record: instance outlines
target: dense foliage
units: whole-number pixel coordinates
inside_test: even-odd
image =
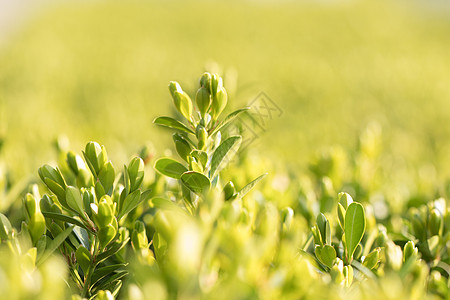
[[[397,201],[401,196],[380,192],[377,174],[384,166],[379,160],[380,132],[376,124],[367,128],[361,135],[359,147],[350,155],[336,147],[321,153],[311,162],[309,175],[277,171],[269,176],[274,164],[255,154],[239,151],[243,136],[231,134],[238,118],[244,118],[252,109],[242,108],[223,116],[229,97],[219,74],[203,73],[193,101],[177,82],[170,82],[169,89],[178,117],[157,117],[153,123],[171,130],[177,157],[154,158],[151,149],[146,147],[119,171],[108,158],[105,147],[89,141],[81,155],[60,149],[60,160],[57,166],[43,165],[38,171],[42,184],[30,186],[21,207],[25,219],[19,227],[11,225],[10,219],[19,220],[13,207],[9,207],[10,214],[0,214],[0,277],[0,293],[6,299],[82,299],[313,299],[322,298],[337,299],[401,299],[448,298],[450,264],[450,225],[449,188],[444,185],[432,195],[418,193],[409,197],[409,201]],[[3,186],[6,197],[22,187],[10,183]]]

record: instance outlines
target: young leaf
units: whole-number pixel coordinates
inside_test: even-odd
[[[79,216],[84,214],[83,202],[80,191],[76,188],[69,185],[66,189],[65,196],[67,203],[71,209],[72,208],[74,211],[78,212]]]
[[[130,181],[130,192],[132,192],[139,188],[144,178],[144,161],[139,157],[134,157],[131,161],[127,169]]]
[[[329,221],[326,218],[321,212],[317,217],[316,221],[323,243],[326,244],[330,245],[331,243],[331,233]]]
[[[330,268],[333,266],[336,258],[336,253],[335,248],[329,245],[325,245],[323,246],[316,246],[315,251],[316,256],[319,260],[322,263],[326,266]]]
[[[187,126],[180,122],[170,117],[158,117],[152,122],[154,123],[161,126],[167,127],[178,130],[188,133],[195,134],[193,130],[187,127]]]
[[[186,172],[181,175],[181,180],[185,186],[195,193],[200,194],[204,193],[205,191],[209,190],[211,183],[209,179],[204,175],[200,173],[191,171],[187,172]]]
[[[188,157],[192,149],[189,143],[182,135],[178,133],[174,133],[172,137],[173,137],[173,141],[174,141],[177,152],[182,159],[187,162],[188,162]]]
[[[213,135],[233,120],[240,114],[249,110],[250,110],[250,107],[246,107],[246,108],[239,109],[233,112],[226,116],[222,122],[215,128],[213,130],[210,134],[211,136]]]
[[[109,195],[111,195],[115,178],[115,173],[114,168],[111,162],[109,160],[100,171],[98,177],[105,193]]]
[[[124,199],[123,204],[117,217],[118,221],[120,221],[122,217],[138,206],[138,205],[145,199],[141,197],[141,191],[137,190],[130,194]]]
[[[213,153],[211,161],[210,178],[214,178],[218,172],[220,172],[230,161],[238,151],[240,145],[242,140],[242,136],[232,136],[221,143],[219,147]]]
[[[363,262],[362,262],[364,266],[368,268],[368,269],[372,269],[376,267],[379,261],[380,248],[376,248],[364,258]]]
[[[187,171],[187,168],[180,163],[172,159],[168,158],[161,158],[156,161],[155,165],[155,169],[162,174],[169,177],[177,179],[180,179],[182,174]]]
[[[62,206],[63,206],[68,209],[69,209],[69,207],[66,201],[65,196],[65,189],[62,187],[57,183],[51,179],[50,178],[46,178],[45,177],[44,182],[47,186],[57,197]]]
[[[345,209],[341,203],[339,203],[337,204],[338,222],[342,230],[344,230],[345,226]]]
[[[116,235],[117,231],[115,227],[111,224],[109,224],[105,227],[101,228],[100,229],[97,234],[98,239],[100,243],[100,248],[103,249],[113,240]]]
[[[12,228],[11,224],[9,220],[4,214],[0,213],[0,239],[3,240],[7,240],[11,237],[12,233]]]
[[[348,260],[351,261],[354,252],[357,246],[360,242],[364,234],[365,228],[365,215],[363,206],[360,203],[354,202],[348,206],[345,217],[345,236],[347,255]]]
[[[267,173],[265,173],[255,179],[242,188],[238,193],[238,197],[236,198],[242,198],[253,189],[253,187],[267,175]]]

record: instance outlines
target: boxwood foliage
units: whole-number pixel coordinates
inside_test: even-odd
[[[108,158],[105,147],[90,141],[80,155],[71,151],[62,153],[66,159],[57,166],[43,165],[38,171],[42,186],[33,185],[23,199],[24,220],[20,228],[14,228],[6,214],[0,214],[0,257],[0,294],[9,299],[320,299],[403,299],[448,298],[450,259],[448,251],[450,219],[448,200],[441,198],[411,202],[404,211],[392,209],[388,201],[374,200],[367,195],[374,194],[376,185],[361,174],[375,168],[373,152],[377,137],[367,133],[355,155],[354,179],[346,184],[336,168],[344,159],[341,151],[335,149],[320,155],[311,162],[309,175],[275,174],[267,179],[264,171],[258,174],[260,165],[238,153],[243,136],[228,134],[226,128],[250,108],[241,108],[224,116],[228,98],[222,79],[218,74],[204,73],[200,78],[198,90],[192,98],[174,81],[168,85],[178,117],[158,117],[153,122],[172,131],[176,157],[170,156],[152,159],[147,147],[119,171]],[[336,193],[335,187],[343,188],[343,192]]]

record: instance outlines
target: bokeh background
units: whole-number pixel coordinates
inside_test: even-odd
[[[176,80],[193,96],[200,76],[205,70],[218,71],[224,76],[230,95],[229,110],[247,105],[262,90],[283,110],[282,116],[271,119],[268,128],[251,146],[263,156],[298,169],[299,174],[307,169],[307,162],[323,149],[335,145],[344,149],[353,149],[359,142],[360,133],[369,126],[379,134],[383,142],[382,152],[388,154],[392,166],[403,165],[410,175],[445,180],[450,174],[450,7],[443,1],[226,1],[80,1],[46,2],[18,1],[16,6],[3,0],[0,27],[0,133],[2,139],[1,162],[15,181],[30,175],[36,177],[38,166],[56,159],[55,140],[79,152],[87,141],[95,140],[105,145],[117,166],[124,163],[144,145],[152,143],[158,156],[171,145],[170,135],[151,123],[156,116],[174,114],[167,86],[169,81]]]

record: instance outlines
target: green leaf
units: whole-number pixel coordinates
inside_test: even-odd
[[[198,161],[196,162],[200,162],[203,167],[206,167],[207,162],[208,158],[208,156],[206,152],[205,151],[197,150],[192,150],[192,152],[190,152],[190,155]]]
[[[127,169],[130,181],[130,192],[137,190],[140,186],[144,178],[144,164],[143,160],[139,157],[134,157],[131,161]]]
[[[236,118],[238,115],[251,109],[249,108],[251,107],[247,107],[245,108],[239,109],[233,112],[226,116],[222,122],[210,133],[211,136],[218,132],[221,129],[226,125]]]
[[[173,137],[173,141],[174,141],[177,152],[182,159],[187,162],[188,162],[188,157],[192,149],[189,143],[182,135],[178,133],[174,133],[172,137]]]
[[[210,180],[204,175],[200,173],[191,171],[190,171],[183,173],[181,176],[181,180],[185,186],[195,193],[200,194],[201,194],[205,192],[210,189],[211,184]]]
[[[111,162],[109,160],[100,171],[98,177],[105,193],[109,195],[111,195],[115,178],[115,171],[113,166]]]
[[[3,240],[7,240],[11,237],[12,233],[12,228],[11,224],[9,220],[4,214],[0,213],[0,239]]]
[[[90,246],[89,235],[87,231],[85,229],[78,226],[75,226],[73,230],[73,231],[75,235],[79,241],[85,248],[89,249]]]
[[[221,143],[217,149],[213,153],[211,161],[210,178],[214,178],[218,172],[220,172],[231,160],[237,152],[242,140],[242,136],[232,136]]]
[[[98,255],[95,261],[98,264],[102,262],[111,256],[115,254],[121,250],[127,244],[130,239],[131,238],[127,238],[126,240],[121,243],[118,243],[116,242],[111,245],[108,250],[103,252]]]
[[[365,220],[365,215],[363,206],[360,203],[354,202],[348,206],[345,217],[345,236],[347,255],[348,260],[351,261],[355,250],[357,246],[360,242],[364,234],[366,225]]]
[[[268,173],[265,173],[263,174],[252,181],[245,186],[238,192],[238,197],[236,198],[242,198],[253,189],[255,185],[265,177]]]
[[[158,117],[152,122],[154,123],[161,126],[167,127],[178,130],[188,133],[195,134],[193,130],[187,127],[187,126],[180,122],[170,117]]]
[[[65,191],[63,187],[62,187],[57,183],[51,179],[49,178],[45,178],[44,181],[47,186],[57,197],[62,206],[63,206],[67,209],[71,209],[70,208],[66,201],[65,196]]]
[[[128,265],[126,263],[122,263],[120,264],[116,264],[105,266],[106,267],[97,268],[93,274],[91,279],[92,285],[95,285],[97,281],[98,281],[107,275],[112,273],[122,268],[124,268]]]
[[[59,234],[52,240],[48,243],[47,242],[47,247],[45,252],[43,254],[38,260],[37,262],[37,266],[38,266],[44,262],[57,248],[61,245],[72,232],[73,228],[73,226],[68,226],[66,229]]]
[[[161,158],[156,161],[155,165],[155,169],[162,174],[169,177],[177,179],[180,179],[182,174],[186,172],[188,170],[185,166],[178,162],[172,159],[168,158]]]
[[[49,212],[43,212],[41,213],[45,216],[43,217],[49,218],[55,220],[61,221],[75,225],[76,225],[85,229],[89,231],[91,231],[89,228],[80,221],[72,217],[65,215],[57,213]]]
[[[137,190],[130,194],[124,199],[123,204],[117,217],[118,221],[120,221],[123,216],[124,216],[139,205],[139,203],[145,199],[141,197],[141,191]]]
[[[98,175],[101,170],[108,160],[106,150],[104,146],[100,146],[97,142],[90,142],[86,144],[85,151],[84,150],[83,154],[89,167],[94,175]]]
[[[345,213],[346,213],[345,209],[341,203],[338,203],[337,206],[338,222],[342,230],[344,230],[345,226]]]
[[[128,275],[128,271],[124,270],[120,270],[116,272],[109,275],[112,275],[110,276],[106,276],[95,283],[95,285],[92,285],[90,291],[94,294],[98,292],[100,293],[105,290],[108,294],[113,288],[118,281],[121,284],[120,278],[121,279],[127,275]],[[106,298],[99,298],[102,299],[109,299],[105,297]]]
[[[76,250],[75,255],[76,259],[82,270],[85,275],[87,274],[89,267],[91,263],[91,255],[89,251],[89,250],[82,246],[81,246]]]
[[[319,260],[322,263],[326,266],[330,268],[332,268],[334,264],[336,257],[336,253],[335,248],[329,245],[325,245],[323,246],[316,246],[315,251],[316,256]]]
[[[113,240],[116,235],[117,231],[115,227],[111,224],[108,224],[108,225],[100,229],[97,234],[98,239],[100,243],[100,248],[102,249],[106,247],[109,243],[113,241]]]
[[[331,243],[331,236],[330,223],[322,213],[320,213],[317,217],[316,221],[323,243],[326,244],[330,245]]]
[[[363,263],[363,265],[369,269],[372,269],[376,267],[379,261],[379,254],[381,249],[380,248],[376,248],[364,258]]]
[[[79,189],[76,188],[69,185],[66,189],[65,195],[67,203],[72,209],[79,213],[79,215],[83,215],[84,213],[83,201]]]
[[[158,210],[171,211],[179,213],[186,215],[186,210],[183,209],[178,205],[172,201],[167,199],[161,198],[155,197],[157,198],[152,198],[150,202],[152,206],[158,209]]]

